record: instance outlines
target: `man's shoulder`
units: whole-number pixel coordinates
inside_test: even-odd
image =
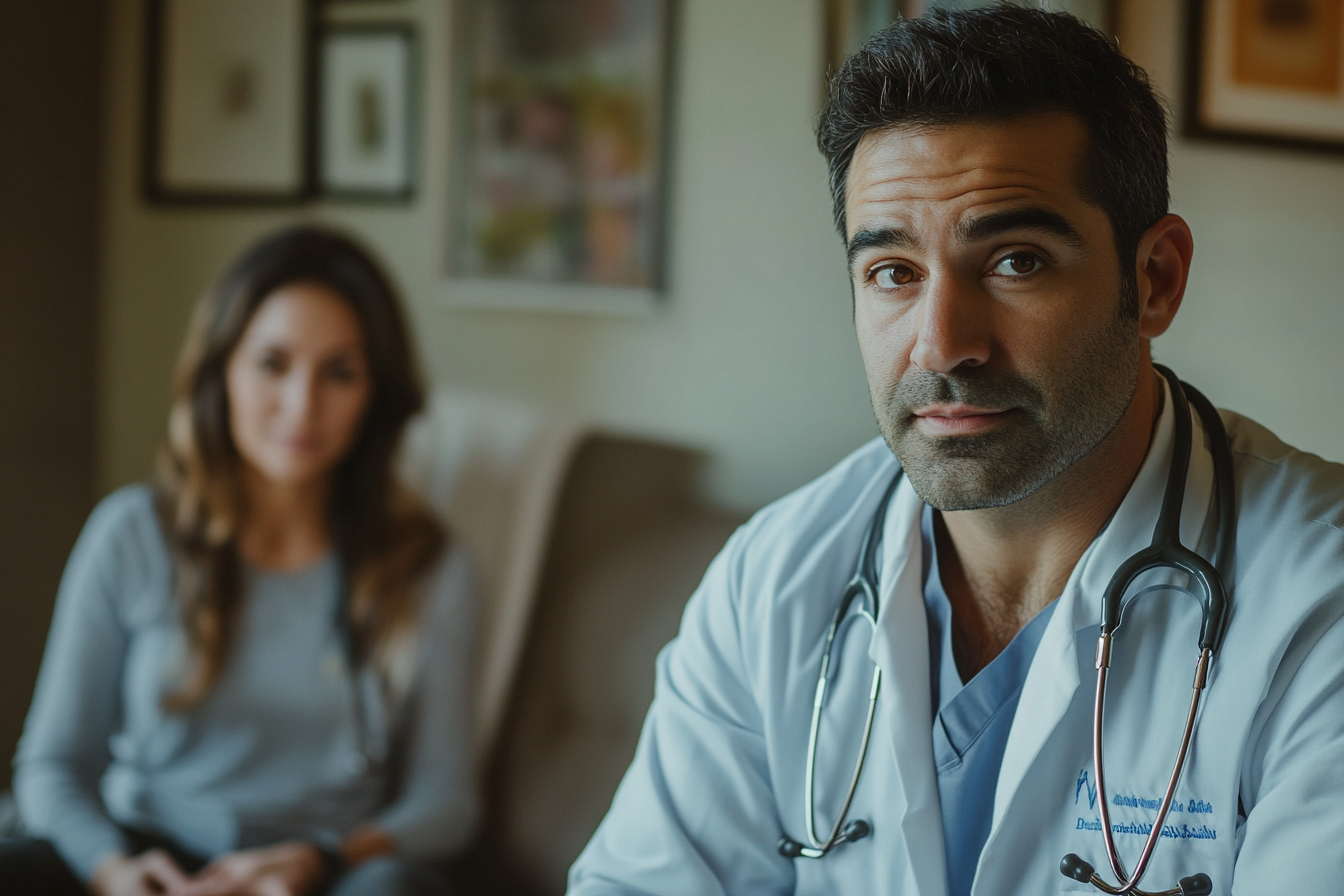
[[[1272,522],[1291,525],[1308,522],[1316,522],[1344,531],[1344,465],[1289,445],[1263,425],[1238,413],[1224,410],[1222,414],[1227,427],[1229,442],[1241,485],[1241,500],[1257,507],[1272,508]]]

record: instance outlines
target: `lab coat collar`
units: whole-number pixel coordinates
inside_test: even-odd
[[[942,894],[946,888],[940,805],[932,757],[930,668],[923,586],[920,517],[924,504],[906,478],[896,491],[884,525],[878,625],[869,655],[882,669],[891,749],[906,804],[901,826],[911,868],[921,894]],[[997,784],[992,827],[983,855],[988,855],[1003,818],[1034,759],[1063,718],[1079,685],[1077,647],[1079,631],[1099,627],[1103,592],[1119,563],[1150,543],[1167,478],[1174,437],[1174,409],[1168,384],[1160,377],[1165,401],[1146,457],[1133,484],[1111,520],[1075,566],[1040,643],[1025,682]],[[1212,494],[1212,458],[1203,443],[1203,428],[1192,407],[1193,445],[1181,521],[1181,539],[1188,546],[1203,545]],[[911,724],[912,720],[929,720],[929,724]]]
[[[890,748],[905,804],[900,827],[910,869],[920,894],[944,894],[946,873],[939,798],[933,763],[931,730],[928,724],[910,724],[910,720],[932,720],[927,627],[922,591],[922,557],[919,519],[924,503],[905,477],[896,490],[884,525],[879,587],[878,636],[873,639],[869,656],[882,670],[882,699],[886,704]],[[880,752],[872,758],[881,760]]]

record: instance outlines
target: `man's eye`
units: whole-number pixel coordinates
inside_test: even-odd
[[[1039,256],[1029,252],[1016,252],[1005,257],[992,269],[995,274],[1011,277],[1018,277],[1037,272],[1043,267],[1043,263]]]
[[[286,359],[281,353],[269,352],[262,355],[259,360],[259,366],[265,371],[269,373],[276,374],[283,373],[286,367]]]
[[[889,265],[878,269],[874,273],[874,281],[879,288],[892,289],[912,283],[916,278],[916,272],[907,265]]]

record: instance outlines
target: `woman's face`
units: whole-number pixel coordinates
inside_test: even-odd
[[[341,295],[320,284],[299,282],[282,286],[262,300],[226,365],[230,434],[242,458],[251,469],[275,485],[305,485],[321,479],[332,472],[355,442],[372,390],[364,334],[355,312]]]

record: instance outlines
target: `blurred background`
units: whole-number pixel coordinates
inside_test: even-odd
[[[146,200],[142,178],[147,0],[0,1],[0,608],[0,756],[11,756],[27,706],[61,567],[85,516],[98,498],[119,485],[147,478],[164,426],[173,363],[192,303],[227,260],[263,233],[295,220],[328,223],[352,230],[385,260],[403,288],[427,373],[435,385],[499,395],[586,421],[604,432],[680,446],[703,458],[689,487],[700,504],[734,520],[813,478],[876,433],[853,332],[842,248],[832,228],[824,167],[812,135],[834,23],[824,0],[681,0],[673,5],[667,46],[660,254],[654,285],[615,314],[569,313],[459,301],[450,277],[449,236],[454,196],[455,14],[450,0],[345,0],[319,5],[314,14],[327,23],[391,22],[411,29],[415,40],[413,188],[390,203],[317,196],[284,205],[164,204]],[[1197,248],[1191,284],[1175,327],[1155,344],[1156,355],[1223,405],[1254,417],[1300,448],[1344,461],[1344,420],[1339,399],[1344,297],[1339,266],[1344,237],[1344,156],[1188,138],[1175,131],[1172,146],[1172,204],[1194,229]],[[1106,12],[1123,50],[1149,71],[1181,121],[1188,50],[1184,4],[1161,0],[1116,0]],[[584,307],[582,282],[565,287]]]

